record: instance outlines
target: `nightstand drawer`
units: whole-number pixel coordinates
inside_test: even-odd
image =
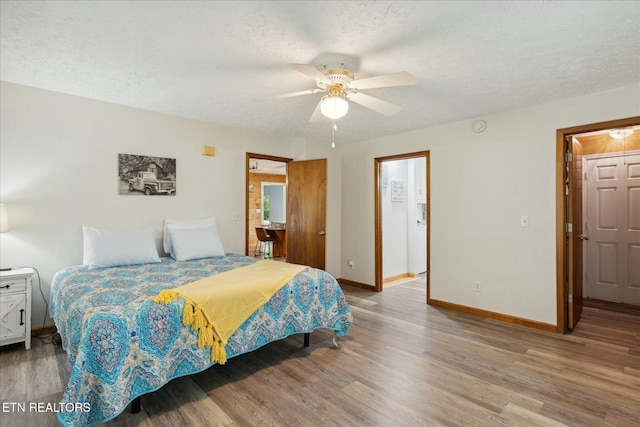
[[[0,295],[5,294],[17,292],[24,292],[26,289],[26,284],[27,278],[21,278],[19,279],[7,279],[0,281]]]

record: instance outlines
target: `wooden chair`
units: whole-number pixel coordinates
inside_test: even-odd
[[[261,227],[255,227],[257,239],[256,245],[254,249],[254,256],[257,256],[258,252],[264,253],[264,257],[268,259],[266,248],[267,246],[272,249],[270,254],[272,258],[274,254],[273,248],[275,244],[275,249],[277,249],[278,257],[280,256],[280,250],[277,238],[269,234],[267,230]],[[265,249],[263,250],[263,246]]]

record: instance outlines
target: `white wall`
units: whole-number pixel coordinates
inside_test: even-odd
[[[330,140],[286,142],[244,131],[2,82],[0,89],[0,200],[8,205],[12,231],[0,236],[0,266],[32,265],[42,273],[42,288],[47,298],[51,279],[59,268],[82,263],[82,224],[121,227],[151,225],[156,229],[159,250],[162,219],[217,215],[226,251],[244,253],[245,152],[253,152],[301,159],[328,158],[327,270],[335,276],[369,284],[374,284],[373,158],[428,149],[431,153],[431,296],[437,299],[544,322],[555,325],[555,131],[559,128],[640,115],[640,89],[638,85],[525,109],[487,116],[488,128],[483,134],[472,133],[469,120],[359,143],[330,145]],[[118,152],[177,158],[177,197],[117,196],[117,156]],[[36,285],[34,292],[34,328],[43,324],[44,304]],[[218,155],[208,158],[200,155],[201,145],[215,145]],[[519,228],[519,216],[528,213],[532,225],[527,229]],[[470,289],[472,281],[480,280],[483,292],[475,293]],[[231,221],[233,211],[240,212],[240,221]],[[355,269],[347,268],[347,259],[354,259]]]
[[[374,285],[374,158],[430,149],[431,207],[431,298],[556,325],[555,232],[555,153],[557,129],[640,115],[640,85],[618,89],[483,117],[489,125],[484,133],[474,133],[471,129],[472,119],[342,146],[342,262],[352,258],[355,263],[355,269],[341,268],[341,278]],[[526,214],[530,216],[530,228],[520,228],[519,217]],[[481,292],[473,292],[472,283],[477,280],[481,282]]]
[[[195,218],[216,214],[226,252],[244,253],[245,213],[245,152],[254,152],[299,159],[325,157],[320,149],[307,154],[307,143],[286,142],[240,130],[2,82],[0,89],[0,200],[7,205],[11,224],[11,232],[0,235],[0,265],[4,267],[33,266],[41,272],[43,292],[48,300],[51,278],[61,267],[82,264],[82,224],[104,227],[133,227],[149,225],[155,227],[159,252],[162,220],[166,218]],[[177,162],[177,193],[176,197],[154,196],[118,196],[117,191],[117,153],[124,153],[175,158]],[[328,252],[334,257],[327,270],[338,276],[339,268],[339,209],[331,200],[340,199],[339,174],[340,163],[334,158],[329,161],[330,173],[338,171],[337,176],[330,176],[330,206],[338,211],[329,212],[331,228],[338,231],[328,243]],[[45,310],[43,299],[35,282],[33,327],[42,327]],[[216,157],[201,156],[200,151],[202,144],[216,147]],[[240,212],[240,221],[232,221],[232,212]],[[51,319],[45,319],[44,324],[52,324]]]

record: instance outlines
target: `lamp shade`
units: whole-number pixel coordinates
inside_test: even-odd
[[[346,115],[348,111],[349,106],[346,100],[339,96],[325,96],[321,102],[320,108],[323,115],[331,119],[337,119],[342,117]]]
[[[0,233],[4,233],[9,231],[9,225],[6,207],[4,204],[0,204]]]

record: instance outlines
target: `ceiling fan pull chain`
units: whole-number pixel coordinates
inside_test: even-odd
[[[337,130],[337,126],[335,122],[335,120],[333,120],[332,131],[332,148],[335,148],[335,133]]]

